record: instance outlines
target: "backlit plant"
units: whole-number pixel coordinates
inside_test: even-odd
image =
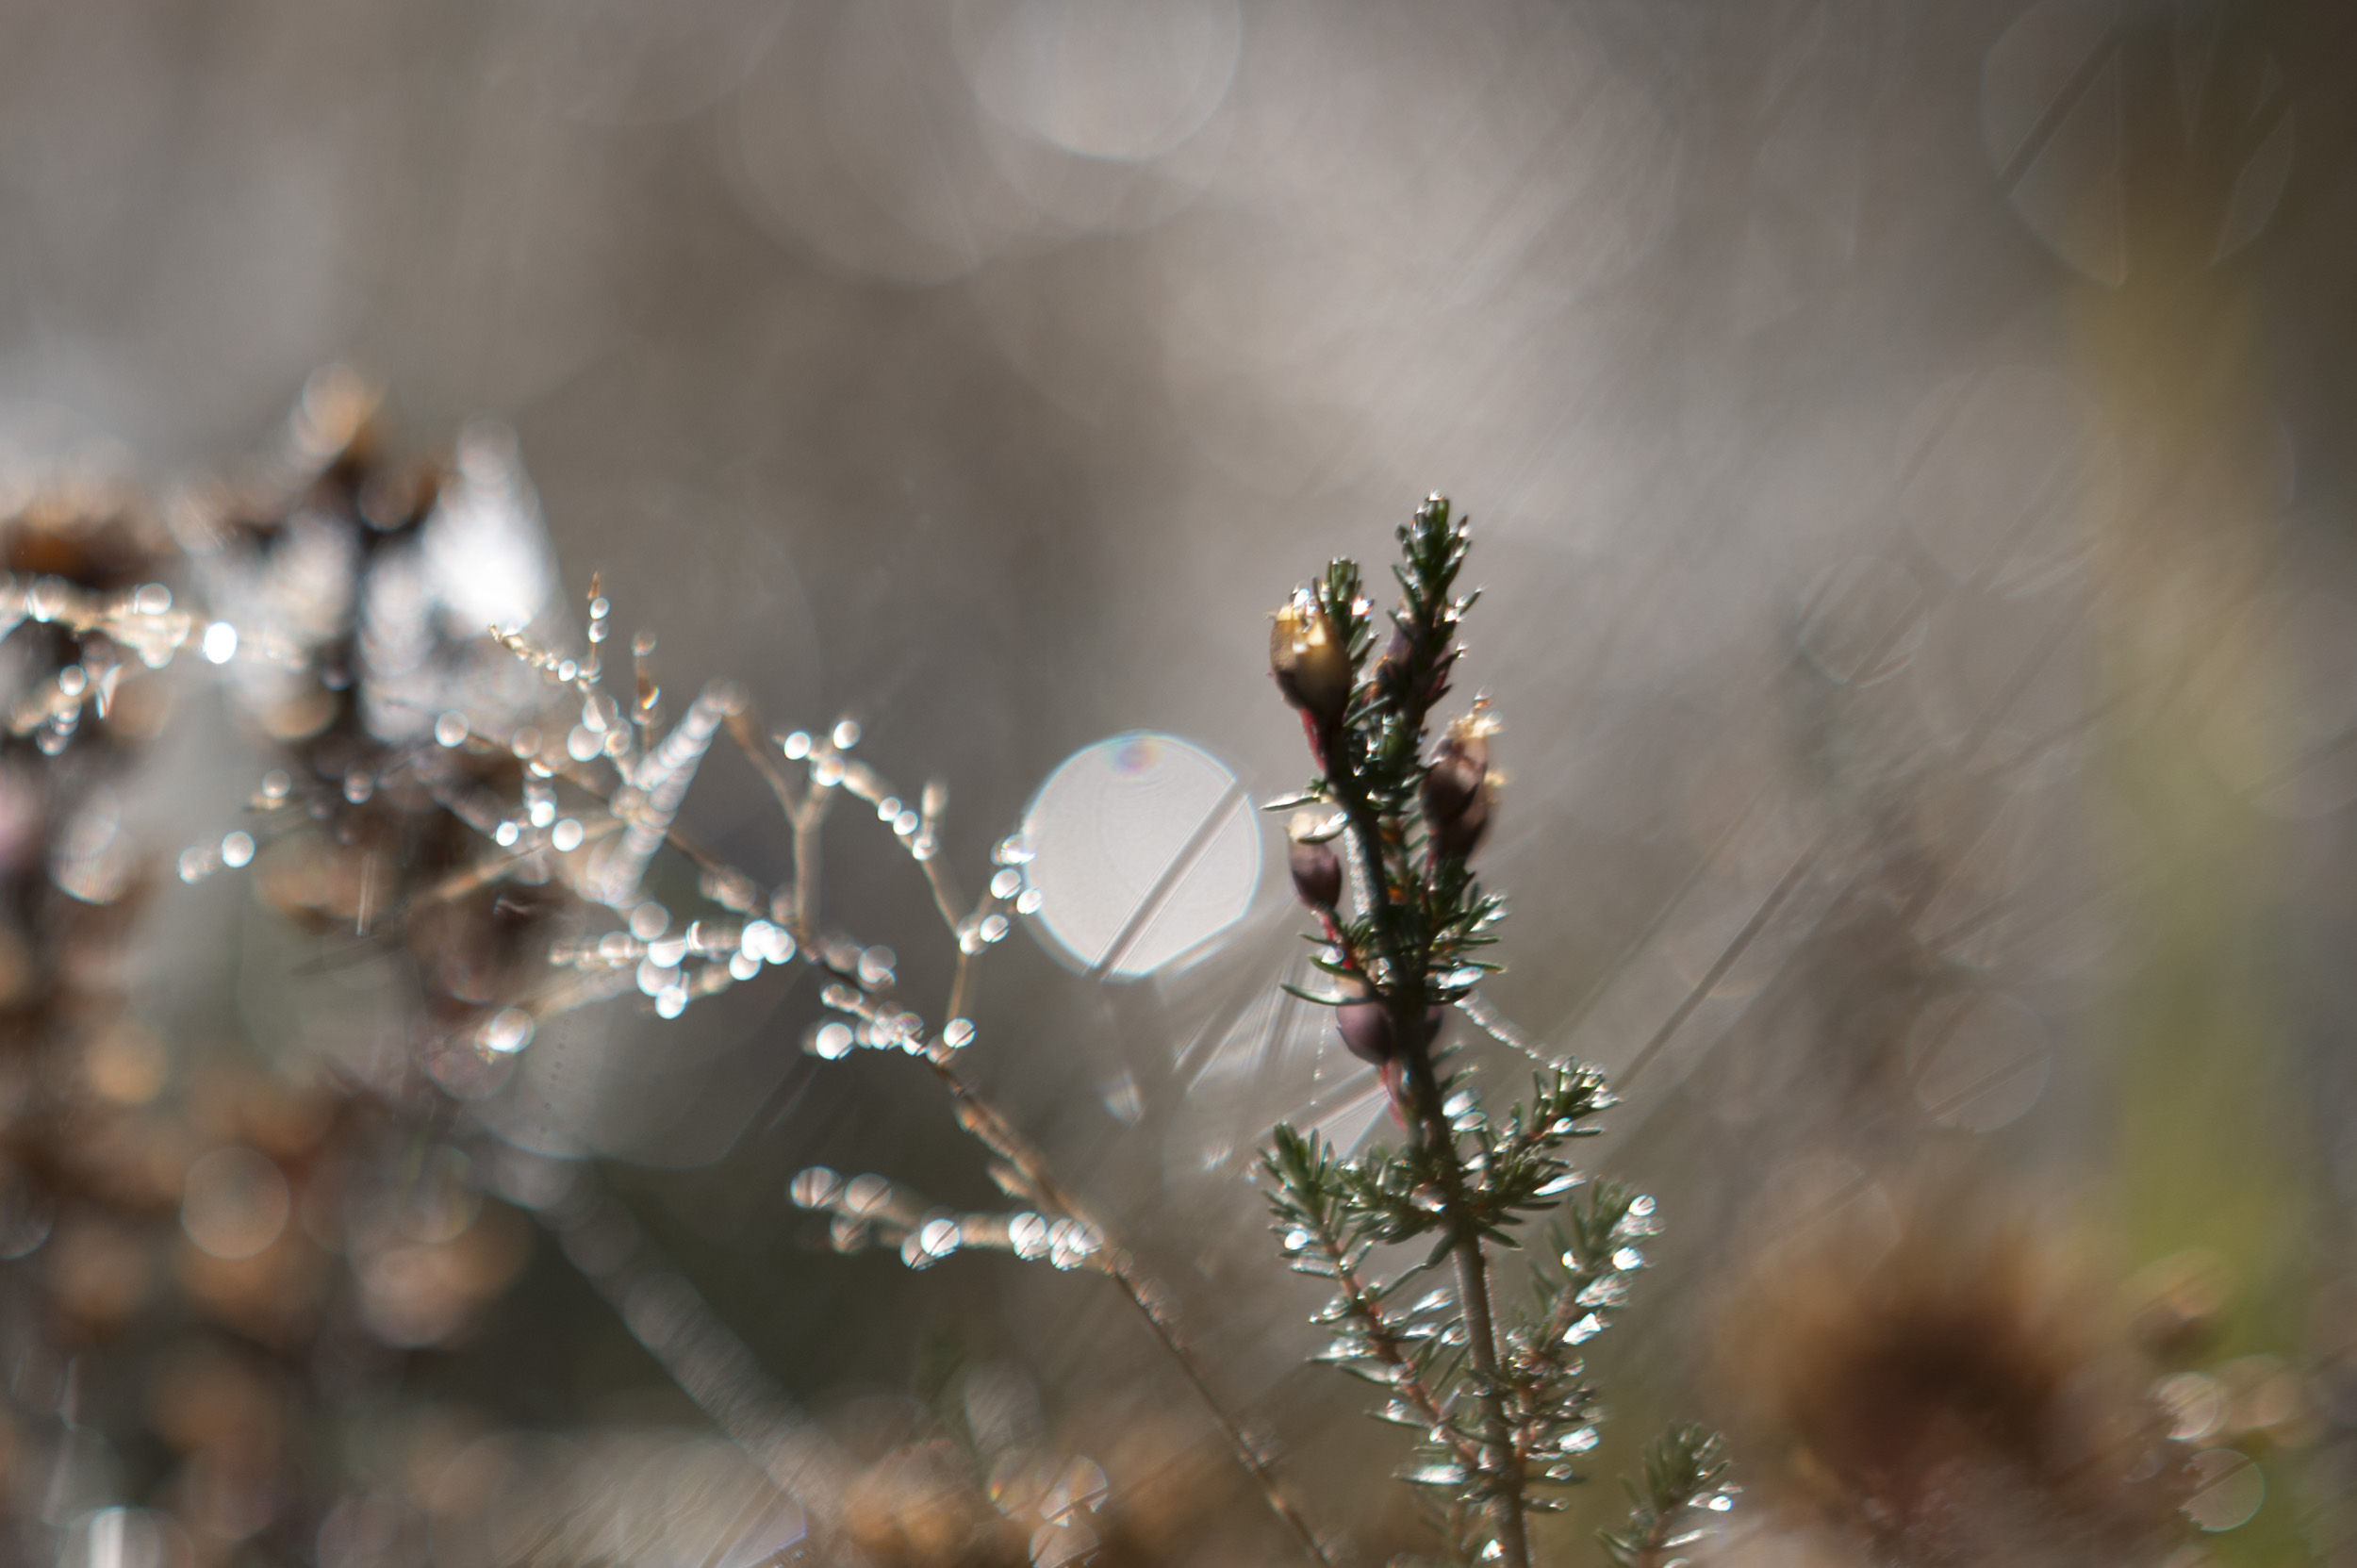
[[[1607,1326],[1656,1226],[1654,1199],[1610,1182],[1586,1180],[1565,1153],[1612,1101],[1602,1075],[1576,1062],[1543,1066],[1527,1098],[1494,1116],[1442,1036],[1447,1011],[1498,966],[1486,958],[1506,910],[1469,866],[1492,821],[1500,780],[1489,764],[1495,721],[1485,698],[1430,736],[1461,653],[1456,632],[1474,597],[1455,593],[1470,536],[1445,498],[1433,495],[1398,532],[1400,602],[1379,657],[1375,615],[1355,561],[1337,560],[1276,613],[1271,673],[1302,719],[1319,776],[1276,809],[1294,810],[1291,861],[1296,890],[1320,921],[1318,965],[1332,989],[1307,999],[1334,1006],[1343,1044],[1378,1070],[1407,1138],[1354,1157],[1288,1125],[1278,1125],[1262,1160],[1276,1229],[1294,1267],[1335,1286],[1317,1320],[1333,1337],[1319,1356],[1386,1391],[1379,1415],[1418,1433],[1404,1478],[1419,1488],[1456,1560],[1529,1563],[1529,1515],[1555,1510],[1598,1438],[1598,1395],[1586,1378],[1581,1347]],[[1665,1563],[1705,1513],[1731,1506],[1720,1440],[1695,1428],[1676,1428],[1650,1449],[1629,1528],[1604,1537],[1609,1554],[1627,1568]],[[1553,1215],[1519,1308],[1502,1304],[1498,1263],[1540,1215]]]

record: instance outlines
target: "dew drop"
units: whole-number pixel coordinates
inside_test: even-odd
[[[477,1034],[477,1043],[486,1051],[500,1054],[512,1054],[521,1050],[530,1044],[536,1032],[536,1021],[532,1014],[521,1008],[508,1007],[494,1013],[481,1027]]]
[[[789,1197],[796,1206],[807,1210],[830,1206],[841,1193],[843,1185],[841,1178],[832,1168],[819,1165],[804,1169],[794,1178],[789,1187]]]
[[[1018,1257],[1035,1261],[1045,1256],[1049,1246],[1049,1226],[1040,1215],[1030,1213],[1017,1213],[1009,1223],[1010,1243]]]
[[[239,831],[225,835],[222,842],[220,853],[222,863],[231,868],[239,868],[249,864],[255,854],[255,842],[248,834]]]
[[[1020,872],[1010,867],[1001,869],[993,876],[990,885],[990,892],[994,898],[1003,900],[1013,900],[1023,889],[1023,879]]]
[[[437,744],[445,748],[454,748],[463,744],[469,735],[470,726],[464,714],[456,710],[448,710],[438,716],[434,726],[434,735]]]

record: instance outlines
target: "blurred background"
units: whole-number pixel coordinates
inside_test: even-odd
[[[1435,488],[1475,519],[1467,687],[1495,698],[1508,785],[1483,868],[1512,898],[1501,974],[1453,1031],[1503,1095],[1532,1053],[1598,1063],[1623,1098],[1585,1158],[1658,1196],[1665,1234],[1593,1366],[1613,1398],[1598,1477],[1673,1414],[1730,1423],[1751,1501],[1712,1550],[1747,1560],[1822,1560],[1805,1437],[1763,1372],[1801,1355],[1750,1272],[1823,1234],[1902,1259],[1981,1217],[2036,1239],[2057,1310],[2022,1320],[2044,1418],[2116,1370],[2194,1455],[2200,1487],[2154,1562],[2345,1562],[2357,1548],[2357,1301],[2348,1251],[2357,916],[2357,562],[2347,440],[2357,407],[2356,13],[2323,0],[1558,0],[1428,5],[1373,0],[501,0],[484,5],[86,0],[0,6],[0,450],[9,512],[9,1050],[0,1314],[9,1560],[130,1565],[580,1562],[1287,1561],[1289,1548],[1133,1310],[1103,1279],[980,1249],[919,1272],[788,1197],[805,1167],[883,1175],[926,1204],[1005,1206],[920,1063],[829,1044],[807,966],[750,961],[723,994],[621,968],[559,999],[547,977],[611,931],[650,942],[788,878],[793,836],[762,772],[717,742],[677,809],[706,867],[665,851],[647,874],[674,926],[519,888],[442,919],[412,896],[518,826],[572,853],[595,815],[533,817],[525,732],[564,694],[481,635],[495,621],[576,660],[648,634],[667,726],[713,680],[814,761],[840,747],[898,788],[882,822],[849,795],[825,829],[825,926],[939,1028],[961,946],[907,845],[922,836],[976,912],[967,1069],[1156,1271],[1218,1387],[1355,1561],[1428,1548],[1358,1387],[1310,1365],[1317,1289],[1280,1268],[1249,1177],[1269,1125],[1292,1117],[1347,1146],[1388,1135],[1379,1089],[1279,982],[1305,958],[1270,800],[1311,770],[1264,670],[1267,612],[1333,554],[1388,557],[1394,525]],[[1600,1479],[1547,1547],[1576,1561],[1620,1500]],[[162,654],[86,719],[78,704],[145,635]]]

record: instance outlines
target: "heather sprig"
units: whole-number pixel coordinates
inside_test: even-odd
[[[1419,1434],[1402,1477],[1419,1488],[1456,1557],[1527,1568],[1529,1514],[1555,1511],[1598,1437],[1599,1406],[1579,1348],[1609,1324],[1657,1222],[1652,1197],[1582,1176],[1566,1152],[1612,1101],[1602,1074],[1575,1061],[1542,1065],[1527,1097],[1495,1116],[1441,1036],[1446,1013],[1498,966],[1486,957],[1506,907],[1469,867],[1494,817],[1500,780],[1489,764],[1496,720],[1486,697],[1432,734],[1462,652],[1457,632],[1476,595],[1456,591],[1471,541],[1465,521],[1435,494],[1398,531],[1400,596],[1382,654],[1358,563],[1338,559],[1278,609],[1272,639],[1272,676],[1302,720],[1318,777],[1272,809],[1293,809],[1291,866],[1296,889],[1320,924],[1315,966],[1334,982],[1330,994],[1298,993],[1334,1007],[1344,1045],[1379,1069],[1408,1139],[1350,1157],[1316,1136],[1280,1124],[1262,1158],[1267,1196],[1283,1250],[1296,1270],[1333,1281],[1334,1294],[1315,1318],[1332,1336],[1317,1357],[1388,1391],[1378,1415]],[[1653,1562],[1665,1532],[1717,1486],[1725,1467],[1716,1437],[1681,1428],[1656,1451],[1628,1532],[1606,1540],[1622,1563]],[[1530,1274],[1531,1300],[1508,1318],[1498,1312],[1492,1249],[1522,1251],[1525,1223],[1546,1213],[1558,1216]],[[1404,1268],[1385,1260],[1382,1248],[1418,1243]],[[1347,908],[1336,871],[1348,863]]]

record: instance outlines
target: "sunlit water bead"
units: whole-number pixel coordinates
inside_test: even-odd
[[[990,886],[993,898],[1013,901],[1018,913],[1029,916],[1038,913],[1043,901],[1038,890],[1028,885],[1028,869],[1034,856],[1030,841],[1019,832],[999,841],[993,849],[993,860],[1001,868],[994,874]]]
[[[828,1061],[839,1060],[847,1056],[857,1047],[857,1037],[852,1028],[840,1020],[830,1019],[813,1026],[805,1040],[805,1048],[808,1053]]]
[[[798,1174],[789,1184],[788,1197],[799,1207],[809,1211],[832,1207],[843,1192],[843,1179],[830,1167],[819,1165],[806,1168]]]
[[[493,1013],[477,1031],[477,1043],[486,1052],[501,1055],[511,1055],[523,1049],[532,1042],[536,1030],[536,1020],[531,1013],[522,1008],[507,1007]]]
[[[1094,1228],[1082,1222],[1059,1218],[1048,1225],[1047,1236],[1047,1255],[1053,1267],[1064,1270],[1080,1268],[1100,1252],[1103,1241]]]
[[[960,1248],[962,1237],[956,1220],[937,1216],[926,1220],[905,1238],[902,1248],[903,1263],[913,1268],[925,1268],[942,1261]]]
[[[233,831],[223,838],[218,847],[197,846],[182,852],[176,868],[182,881],[191,883],[201,881],[220,868],[239,869],[251,863],[256,849],[253,836],[242,831]]]
[[[1014,1215],[1009,1223],[1010,1246],[1017,1257],[1030,1261],[1036,1261],[1047,1256],[1050,1243],[1050,1225],[1045,1218],[1037,1213],[1025,1212]]]
[[[1033,925],[1059,957],[1095,974],[1127,977],[1147,974],[1208,942],[1244,915],[1258,887],[1261,858],[1258,821],[1241,784],[1226,767],[1199,748],[1167,735],[1133,733],[1097,743],[1072,755],[1048,777],[1025,813],[1018,841],[1028,889],[1041,895]]]
[[[740,953],[760,963],[782,966],[796,957],[796,944],[790,932],[767,920],[756,919],[747,923],[739,934]]]

